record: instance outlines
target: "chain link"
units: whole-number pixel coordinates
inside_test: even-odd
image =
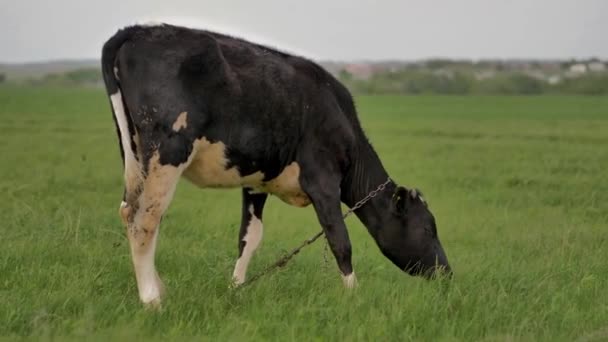
[[[351,208],[345,213],[343,215],[343,219],[345,219],[355,211],[360,208],[370,200],[375,197],[376,197],[378,193],[382,192],[385,188],[391,181],[390,177],[385,182],[379,185],[377,189],[373,190],[365,197],[361,200],[359,201]]]
[[[302,248],[315,242],[320,237],[324,235],[323,230],[312,237],[306,240],[299,246],[294,249],[289,253],[280,258],[275,262],[261,272],[251,277],[239,287],[243,287],[250,284],[266,274],[278,268],[283,267],[297,254],[299,253]],[[359,201],[343,214],[342,218],[345,219],[385,189],[386,187],[391,181],[390,176],[385,182],[379,185],[376,189],[371,191],[369,194]],[[328,242],[326,238],[326,243],[324,253],[325,264],[327,265],[328,261],[327,256]]]
[[[325,240],[323,255],[324,265],[324,269],[327,270],[329,266],[328,252],[329,246],[327,239],[326,237]]]

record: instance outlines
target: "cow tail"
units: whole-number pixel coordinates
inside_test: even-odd
[[[131,115],[126,104],[119,77],[120,73],[117,57],[121,48],[131,37],[136,27],[131,27],[119,31],[105,43],[102,50],[101,67],[106,90],[109,97],[116,129],[118,137],[121,155],[123,161],[126,190],[127,194],[131,188],[135,188],[141,179],[142,175],[142,167],[138,157],[136,139],[137,135],[135,126]]]

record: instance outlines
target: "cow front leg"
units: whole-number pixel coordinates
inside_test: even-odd
[[[247,269],[250,261],[255,251],[261,242],[263,234],[263,230],[262,215],[265,202],[267,198],[267,194],[263,193],[251,193],[251,190],[244,188],[242,191],[242,216],[238,242],[238,258],[233,273],[233,284],[237,286],[245,283]]]
[[[164,288],[155,268],[155,254],[160,222],[164,213],[169,205],[172,198],[183,168],[170,165],[161,165],[157,154],[149,162],[148,172],[143,179],[141,191],[132,203],[128,203],[122,209],[123,220],[127,222],[127,232],[137,283],[140,300],[145,304],[154,307],[160,307],[161,298]],[[128,194],[127,199],[135,197]]]
[[[351,245],[346,226],[342,217],[340,196],[339,177],[330,175],[322,172],[318,173],[302,172],[300,179],[302,188],[310,198],[316,212],[319,221],[323,229],[331,250],[336,260],[342,276],[344,286],[348,288],[354,288],[357,283],[351,260],[352,256]]]

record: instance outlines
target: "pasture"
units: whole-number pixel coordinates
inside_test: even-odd
[[[146,311],[140,306],[126,238],[117,212],[122,194],[122,170],[117,140],[107,99],[101,90],[0,87],[0,335],[6,337],[122,339],[145,337],[161,340],[386,340],[444,341],[563,340],[600,341],[608,338],[608,97],[361,97],[356,99],[363,126],[391,176],[401,184],[421,188],[437,219],[439,235],[456,275],[451,283],[431,282],[404,275],[384,258],[355,216],[347,219],[353,247],[353,260],[360,288],[345,291],[332,256],[324,262],[322,240],[302,251],[285,269],[263,278],[251,286],[236,291],[228,288],[237,250],[240,203],[240,190],[200,190],[183,180],[161,226],[156,265],[168,291],[161,313]],[[312,208],[292,208],[271,196],[264,213],[265,237],[250,267],[251,276],[320,229]]]

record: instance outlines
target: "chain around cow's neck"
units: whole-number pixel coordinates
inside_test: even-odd
[[[274,263],[261,272],[249,278],[249,279],[238,287],[241,288],[252,283],[264,275],[269,273],[277,268],[284,267],[295,255],[299,253],[302,248],[315,242],[320,237],[324,235],[323,230],[312,237],[304,241],[301,245],[294,249],[289,253],[280,258]],[[370,191],[365,197],[357,202],[348,210],[343,214],[342,218],[345,219],[372,199],[385,189],[386,187],[392,181],[389,176],[386,181],[378,186],[375,190]],[[326,255],[323,259],[327,260]],[[325,253],[327,250],[327,244],[326,246]]]

